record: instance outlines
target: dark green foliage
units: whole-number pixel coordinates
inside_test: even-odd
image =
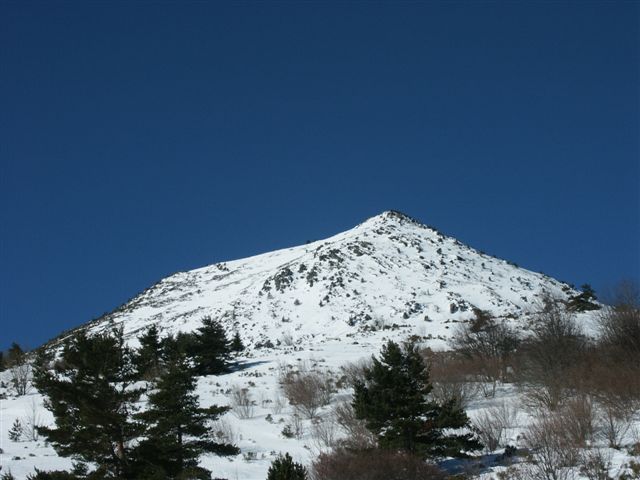
[[[140,346],[136,353],[134,360],[138,375],[142,378],[152,379],[158,376],[160,372],[162,361],[162,343],[159,337],[159,333],[157,328],[154,324],[142,336],[138,337]]]
[[[7,353],[6,366],[10,368],[16,365],[20,365],[24,363],[25,359],[25,353],[18,343],[13,342]]]
[[[138,454],[143,460],[140,467],[145,478],[209,478],[209,471],[197,468],[197,459],[202,453],[209,452],[225,455],[240,453],[238,448],[232,445],[215,443],[212,437],[212,431],[206,424],[211,420],[215,420],[229,408],[221,407],[200,408],[197,397],[194,393],[196,382],[191,368],[184,354],[177,354],[171,358],[154,386],[153,392],[149,394],[149,409],[136,416],[147,426],[145,433],[146,439],[140,444]]]
[[[23,432],[23,428],[22,424],[19,419],[15,419],[15,420],[10,430],[8,435],[10,440],[14,442],[19,442],[22,438]]]
[[[135,371],[132,361],[132,353],[124,343],[122,331],[118,330],[112,334],[99,334],[89,338],[84,331],[77,334],[64,345],[61,359],[49,370],[50,358],[45,352],[38,356],[34,379],[36,388],[47,397],[45,405],[55,416],[56,428],[43,427],[38,429],[62,456],[69,456],[96,464],[98,472],[106,476],[121,478],[133,478],[131,461],[133,440],[141,433],[141,425],[131,419],[135,404],[140,396],[141,390],[131,386],[135,379]]]
[[[203,318],[203,325],[197,329],[193,343],[190,347],[190,353],[195,363],[196,373],[200,375],[220,374],[228,370],[228,362],[230,355],[230,344],[222,325],[217,321],[208,317]]]
[[[238,332],[236,331],[232,339],[230,347],[231,351],[232,351],[237,353],[242,351],[246,348],[245,347]]]
[[[293,461],[292,457],[287,453],[284,455],[279,455],[272,463],[268,471],[267,480],[306,480],[308,477],[306,468],[301,464]]]
[[[364,369],[364,381],[357,381],[354,386],[354,400],[353,405],[356,417],[365,421],[367,428],[375,434],[382,448],[398,449],[427,456],[449,455],[454,456],[464,456],[464,452],[481,448],[480,444],[471,433],[445,433],[444,429],[460,429],[469,428],[469,420],[465,412],[455,405],[454,400],[441,405],[429,400],[428,396],[432,388],[429,382],[428,372],[415,345],[409,344],[402,347],[390,340],[383,348],[379,359],[373,357],[371,367]]]
[[[196,339],[195,334],[179,332],[176,336],[169,336],[162,339],[161,344],[161,361],[164,363],[176,355],[191,355],[194,350]]]
[[[596,302],[597,298],[594,289],[588,284],[581,285],[581,293],[570,298],[567,304],[567,308],[572,311],[576,311],[580,312],[593,310],[597,310],[601,308]]]

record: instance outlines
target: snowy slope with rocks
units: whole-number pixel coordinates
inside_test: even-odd
[[[285,426],[296,423],[293,408],[284,401],[277,377],[291,365],[339,375],[340,366],[377,354],[385,340],[416,336],[427,345],[442,349],[455,324],[475,317],[474,308],[483,310],[525,329],[528,313],[534,310],[538,299],[545,293],[564,299],[576,293],[568,285],[477,251],[397,212],[384,212],[350,230],[321,241],[173,275],[157,283],[115,311],[82,327],[96,333],[120,325],[131,340],[152,325],[157,325],[162,335],[197,329],[206,315],[220,320],[230,333],[238,331],[248,348],[239,361],[243,367],[229,374],[199,378],[198,394],[204,407],[211,404],[230,405],[233,387],[247,388],[254,405],[248,418],[228,412],[215,427],[223,437],[236,443],[243,452],[235,457],[203,456],[201,465],[212,470],[214,477],[248,480],[264,479],[270,463],[279,452],[290,452],[295,459],[308,464],[324,446],[315,439],[311,420],[299,421],[299,435],[287,439],[282,433]],[[0,407],[0,460],[3,472],[11,471],[17,478],[24,478],[35,469],[70,468],[71,460],[61,458],[40,439],[16,442],[9,441],[8,432],[15,419],[49,426],[53,418],[42,406],[42,397],[32,389],[27,396],[14,397],[7,388],[0,391],[9,394]],[[494,402],[516,398],[513,386],[501,386]],[[346,387],[333,393],[332,404],[349,398],[350,390]],[[488,405],[484,398],[470,405],[470,415]],[[520,416],[522,429],[527,425],[527,416]],[[320,414],[327,415],[332,406],[324,406]],[[512,433],[515,440],[520,431],[515,425]]]
[[[501,318],[519,318],[532,309],[544,291],[562,300],[575,292],[566,285],[542,274],[532,272],[475,250],[398,212],[388,211],[369,219],[352,229],[321,241],[175,274],[162,280],[115,311],[91,323],[90,330],[94,332],[122,324],[126,335],[135,335],[154,324],[163,332],[193,331],[207,315],[220,320],[229,331],[239,330],[246,344],[253,346],[282,342],[283,338],[298,345],[312,345],[322,339],[349,336],[395,324],[422,336],[443,337],[447,335],[447,323],[473,318],[475,309],[481,309]]]

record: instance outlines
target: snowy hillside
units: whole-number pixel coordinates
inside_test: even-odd
[[[563,299],[575,293],[568,285],[474,250],[398,212],[385,212],[345,232],[317,242],[172,275],[154,285],[117,310],[85,326],[95,333],[120,324],[134,344],[136,336],[155,323],[162,335],[197,329],[206,315],[220,320],[230,333],[237,331],[248,348],[239,360],[241,367],[230,374],[200,377],[197,389],[202,405],[233,405],[233,388],[246,388],[251,400],[250,412],[235,409],[214,426],[222,438],[236,443],[243,451],[239,456],[227,458],[205,455],[200,463],[213,471],[213,477],[247,480],[264,480],[270,462],[281,452],[289,452],[297,460],[309,464],[319,451],[328,448],[316,430],[319,425],[333,425],[331,435],[340,436],[340,431],[330,420],[333,406],[350,398],[350,388],[342,386],[333,393],[330,405],[323,406],[319,414],[325,423],[299,418],[284,398],[278,379],[287,369],[308,369],[339,379],[341,366],[377,354],[387,338],[402,339],[415,335],[430,347],[443,348],[456,323],[476,317],[473,309],[485,310],[521,328],[527,327],[527,316],[544,292]],[[42,405],[42,396],[32,388],[26,396],[16,397],[9,388],[0,388],[8,396],[1,404],[0,460],[3,472],[11,471],[19,480],[37,469],[69,468],[72,460],[61,458],[36,435],[17,442],[9,441],[9,430],[16,418],[27,424],[51,425],[53,418]],[[468,406],[471,417],[491,405],[507,402],[517,403],[518,393],[513,385],[501,385],[494,399],[477,398]],[[517,444],[531,417],[520,411],[505,441]],[[283,434],[286,428],[296,431],[292,437]],[[624,456],[613,464],[622,465]],[[7,384],[7,371],[2,379]]]
[[[475,317],[473,309],[482,309],[502,318],[515,318],[532,309],[543,291],[561,299],[574,292],[568,286],[542,274],[532,272],[477,251],[398,212],[388,211],[369,219],[352,229],[327,239],[300,246],[175,274],[162,280],[115,311],[93,322],[90,327],[93,332],[121,324],[127,335],[136,334],[154,324],[167,333],[195,330],[205,315],[221,320],[229,331],[239,330],[246,344],[256,346],[286,342],[300,345],[316,343],[320,339],[348,336],[395,325],[419,335],[434,338],[446,337],[448,323]]]

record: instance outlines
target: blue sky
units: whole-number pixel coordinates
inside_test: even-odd
[[[383,210],[398,209],[476,248],[577,285],[587,282],[602,291],[624,278],[640,278],[639,55],[638,2],[124,2],[50,2],[6,1],[0,3],[0,252],[2,348],[14,340],[31,347],[114,308],[169,273],[302,243],[342,231]]]

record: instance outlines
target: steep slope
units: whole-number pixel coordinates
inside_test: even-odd
[[[562,299],[573,292],[568,286],[542,274],[532,272],[477,251],[398,212],[389,211],[371,218],[352,229],[327,239],[300,246],[175,274],[162,280],[113,312],[91,323],[89,329],[95,332],[121,324],[128,336],[155,324],[165,333],[191,331],[199,326],[202,318],[208,315],[221,320],[229,331],[239,330],[247,344],[254,346],[288,344],[301,345],[323,339],[348,336],[382,329],[407,330],[427,338],[444,338],[448,330],[447,323],[473,318],[475,309],[486,310],[498,317],[509,318],[521,317],[532,309],[544,291]]]

